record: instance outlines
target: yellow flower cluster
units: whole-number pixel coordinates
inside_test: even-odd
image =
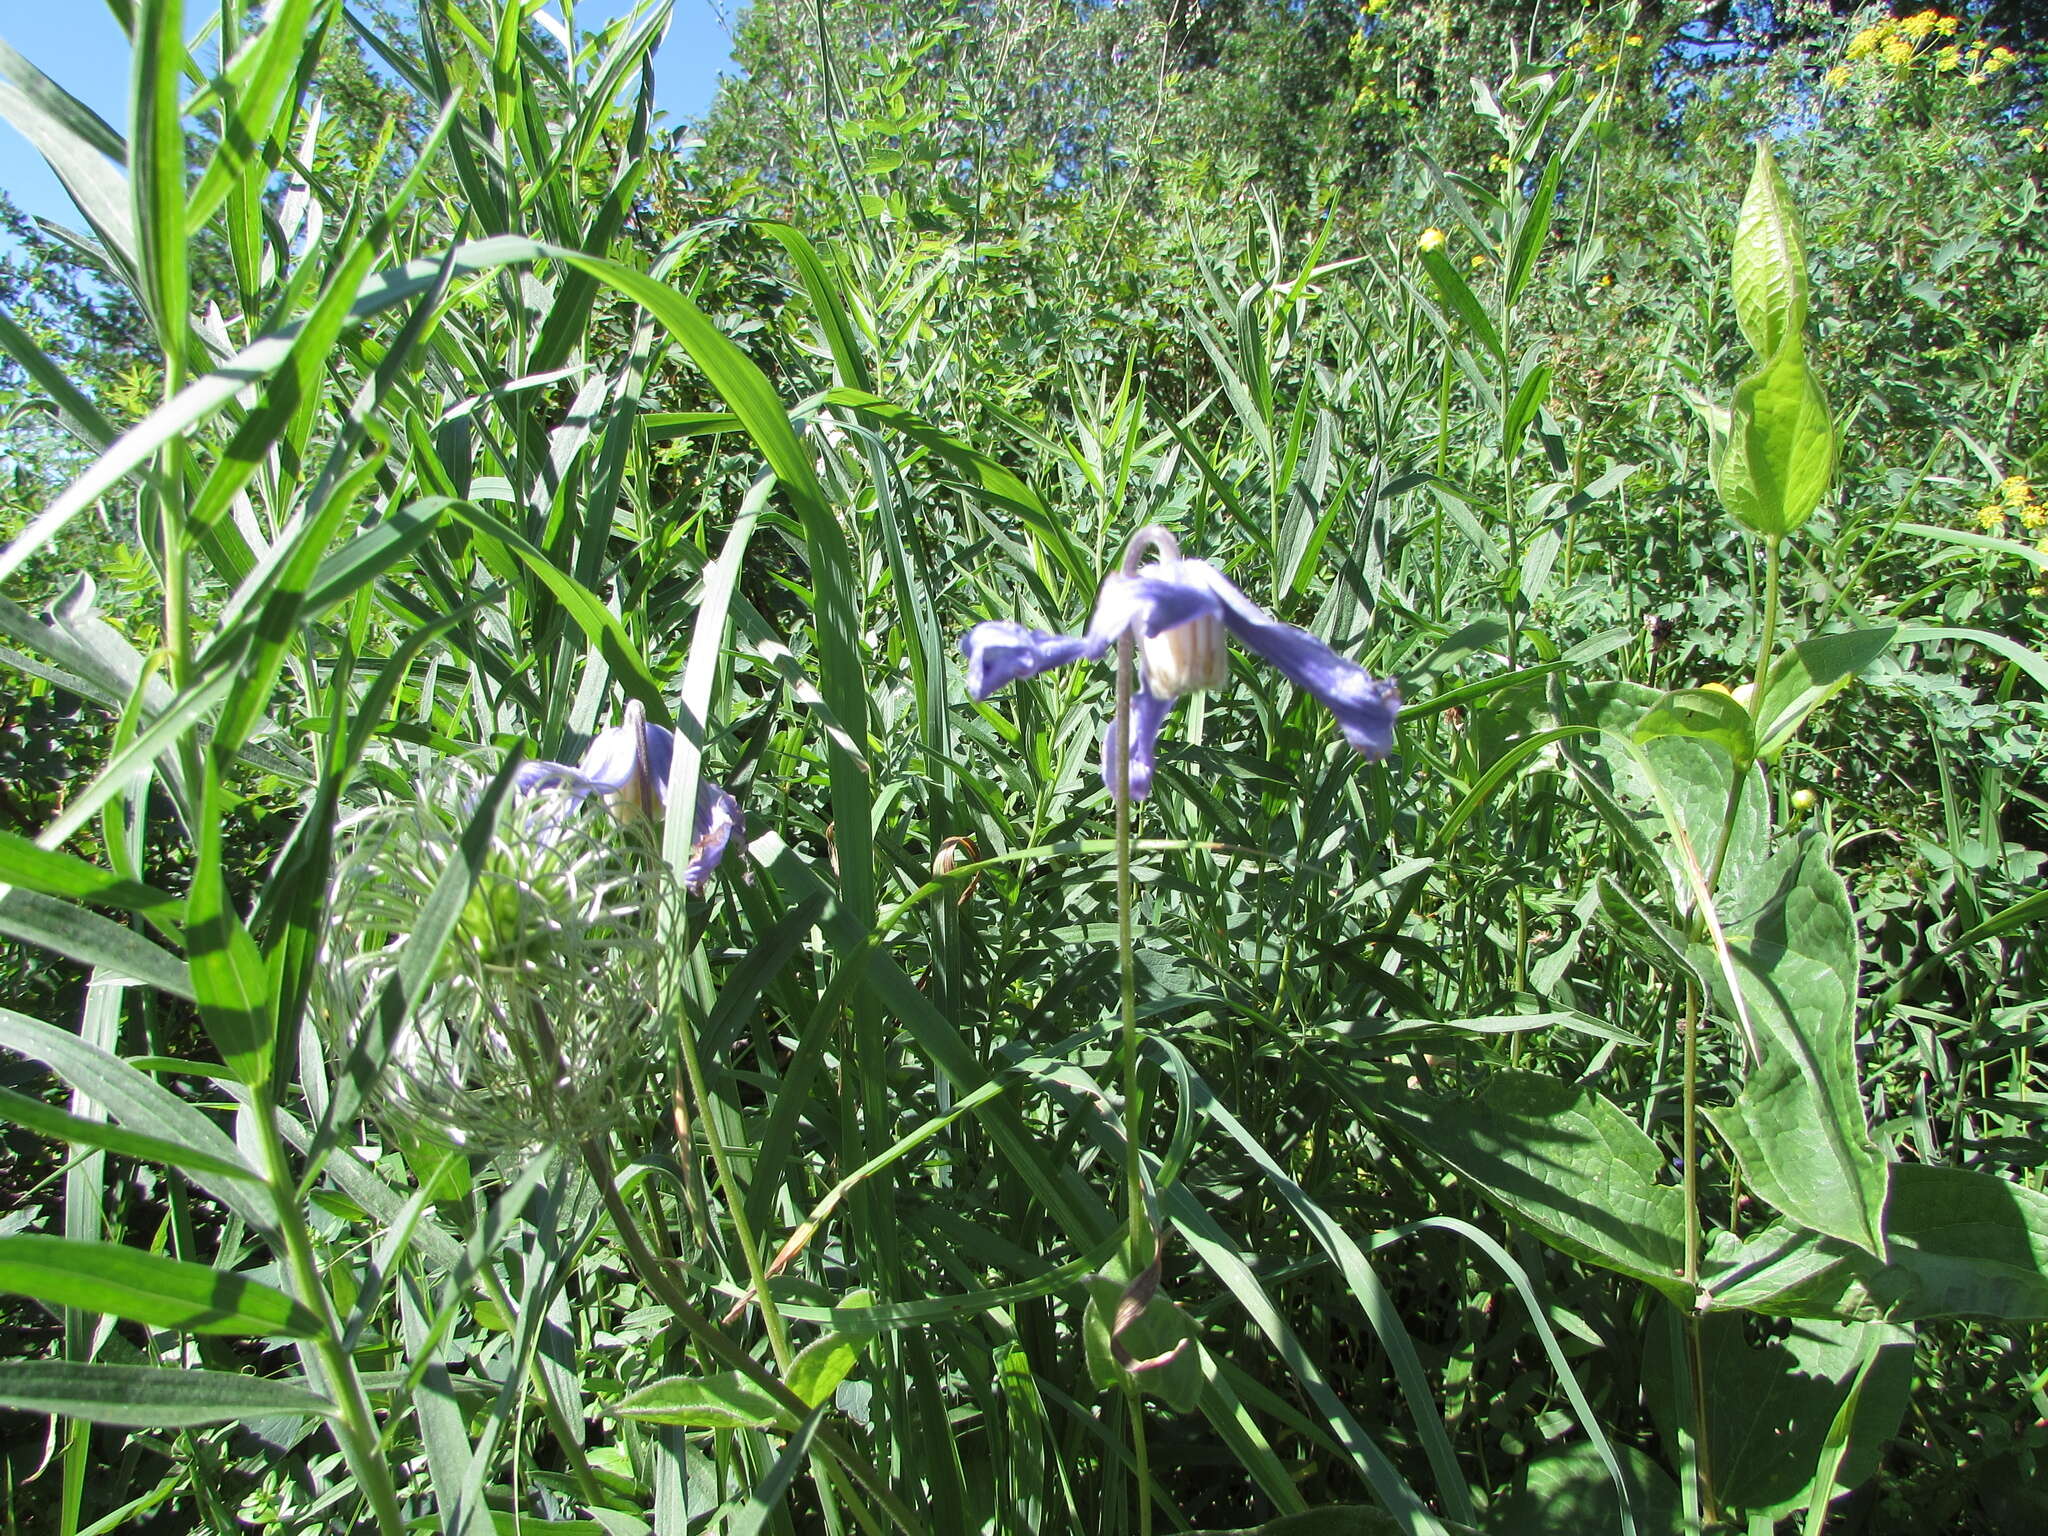
[[[1904,58],[1910,59],[1915,45],[1937,35],[1947,37],[1955,35],[1961,22],[1957,16],[1943,14],[1930,8],[1904,18],[1885,18],[1858,32],[1848,45],[1847,56],[1853,60],[1881,52],[1892,62],[1900,61],[1893,45],[1902,45]]]
[[[1845,51],[1847,62],[1830,67],[1823,78],[1830,87],[1840,89],[1852,84],[1855,74],[1852,64],[1869,59],[1899,74],[1921,65],[1943,74],[1963,73],[1971,84],[1978,84],[2016,65],[2019,57],[2009,48],[1977,42],[1963,44],[1941,41],[1955,37],[1961,24],[1960,18],[1929,8],[1905,17],[1882,19],[1854,34]]]
[[[1591,30],[1565,48],[1564,55],[1567,59],[1582,60],[1586,66],[1597,72],[1617,71],[1622,67],[1624,47],[1646,47],[1645,39],[1639,34],[1628,34],[1625,38],[1595,30]]]
[[[2041,500],[2040,495],[2025,477],[2008,475],[2000,484],[1998,498],[1980,507],[1976,516],[1979,526],[1990,532],[1999,533],[2005,530],[2008,520],[2016,519],[2024,529],[2034,533],[2048,527],[2048,505]],[[2048,536],[2044,536],[2042,543],[2048,547]]]
[[[1425,252],[1441,250],[1447,242],[1447,237],[1444,231],[1434,226],[1424,230],[1417,242],[1418,249]]]

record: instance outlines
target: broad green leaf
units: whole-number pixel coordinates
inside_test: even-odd
[[[1795,336],[1757,370],[1737,383],[1726,435],[1709,450],[1710,469],[1717,493],[1730,515],[1754,532],[1779,538],[1800,528],[1825,495],[1833,479],[1840,444],[1826,397]]]
[[[186,209],[187,230],[195,236],[237,182],[256,160],[277,126],[279,109],[287,100],[287,88],[308,47],[316,45],[329,20],[325,13],[315,22],[311,19],[315,0],[281,0],[263,17],[262,30],[239,50],[222,71],[216,90],[210,86],[192,101],[195,113],[218,102],[227,122]],[[322,12],[327,12],[332,0],[320,0]]]
[[[1721,1503],[1757,1516],[1778,1518],[1804,1506],[1831,1426],[1872,1349],[1877,1358],[1858,1399],[1839,1476],[1840,1487],[1854,1487],[1870,1475],[1900,1424],[1912,1382],[1913,1334],[1892,1324],[1795,1320],[1783,1331],[1752,1345],[1741,1316],[1719,1314],[1701,1319],[1709,1433],[1707,1460]],[[1685,1410],[1674,1389],[1667,1351],[1653,1348],[1645,1354],[1645,1392],[1669,1444]]]
[[[58,1415],[96,1423],[139,1428],[184,1428],[231,1421],[284,1417],[333,1416],[334,1404],[300,1384],[223,1371],[52,1361],[0,1361],[0,1404],[23,1412]]]
[[[1537,1456],[1524,1467],[1513,1495],[1490,1512],[1484,1527],[1489,1536],[1582,1536],[1622,1530],[1622,1506],[1612,1474],[1592,1446],[1583,1443]],[[1616,1445],[1637,1536],[1678,1536],[1684,1528],[1681,1496],[1669,1473],[1638,1448],[1624,1443]]]
[[[1798,1223],[1882,1256],[1881,1214],[1886,1188],[1886,1163],[1869,1139],[1854,1052],[1859,948],[1849,896],[1820,839],[1808,837],[1781,852],[1753,885],[1763,895],[1746,910],[1722,911],[1728,941],[1726,958],[1703,952],[1696,969],[1713,980],[1723,1008],[1735,1008],[1725,977],[1732,971],[1758,1054],[1731,1105],[1708,1113],[1739,1158],[1748,1184],[1762,1198]]]
[[[2048,1321],[2048,1196],[1995,1175],[1948,1167],[1895,1163],[1884,1219],[1895,1265],[1911,1276],[1916,1288],[1904,1312],[1910,1317],[1967,1316],[2015,1323]]]
[[[1095,1275],[1087,1281],[1088,1300],[1083,1317],[1083,1339],[1091,1376],[1099,1390],[1113,1391],[1129,1384],[1181,1414],[1190,1413],[1201,1400],[1202,1373],[1195,1329],[1183,1310],[1162,1291],[1154,1292],[1124,1329],[1119,1342],[1127,1354],[1140,1362],[1162,1362],[1144,1369],[1132,1370],[1117,1361],[1111,1333],[1126,1291],[1125,1283],[1111,1275]]]
[[[1677,1187],[1659,1183],[1665,1157],[1631,1118],[1588,1087],[1532,1073],[1511,1071],[1496,1074],[1478,1099],[1467,1102],[1440,1101],[1414,1093],[1386,1094],[1377,1101],[1391,1124],[1453,1168],[1483,1196],[1562,1252],[1646,1282],[1684,1305],[1691,1295],[1685,1280],[1684,1196]]]
[[[1781,1220],[1740,1239],[1724,1229],[1715,1231],[1703,1262],[1702,1290],[1712,1311],[1750,1311],[1765,1315],[1851,1321],[1886,1317],[1911,1284],[1907,1276],[1881,1265],[1860,1248]]]
[[[1547,160],[1537,188],[1530,199],[1520,229],[1515,233],[1505,281],[1505,296],[1511,305],[1520,297],[1533,276],[1554,218],[1558,188],[1566,168],[1568,153],[1552,153]]]
[[[1963,642],[1980,646],[1997,654],[2025,673],[2041,688],[2048,691],[2048,657],[2009,636],[1986,630],[1964,627],[1909,625],[1900,626],[1896,639],[1899,644],[1906,645],[1948,641]]]
[[[1882,627],[1816,636],[1800,642],[1771,666],[1758,709],[1758,756],[1766,762],[1775,762],[1813,711],[1859,676],[1888,651],[1897,632],[1894,626]]]
[[[1668,692],[1650,708],[1635,728],[1634,739],[1640,744],[1663,737],[1681,736],[1715,745],[1727,754],[1739,770],[1747,767],[1755,755],[1750,714],[1731,694],[1714,689],[1690,688]]]
[[[838,1386],[851,1373],[859,1359],[861,1343],[846,1335],[833,1332],[803,1347],[791,1361],[784,1383],[809,1406],[815,1408],[830,1399]]]
[[[1751,348],[1761,358],[1773,358],[1787,342],[1803,333],[1809,303],[1806,258],[1796,209],[1767,139],[1758,139],[1752,177],[1738,219],[1733,250],[1733,292],[1738,323]]]
[[[0,1238],[0,1290],[31,1297],[51,1305],[73,1307],[191,1333],[310,1338],[321,1331],[320,1318],[287,1294],[234,1273],[105,1242],[86,1243],[53,1236],[24,1235]]]
[[[186,138],[183,128],[180,95],[187,55],[182,22],[183,0],[137,0],[131,85],[130,178],[140,290],[167,355],[183,354],[190,304],[187,221]]]
[[[791,1410],[751,1379],[733,1370],[702,1377],[670,1377],[652,1384],[606,1406],[606,1411],[619,1417],[692,1428],[792,1430],[796,1424]]]
[[[871,391],[874,384],[860,349],[857,334],[841,298],[841,287],[810,240],[791,225],[772,220],[754,220],[748,225],[780,243],[789,254],[805,290],[817,312],[841,384],[857,391]]]
[[[0,42],[0,117],[4,117],[36,148],[116,263],[132,271],[135,257],[133,216],[125,173],[126,148],[118,134],[93,112],[8,46]]]

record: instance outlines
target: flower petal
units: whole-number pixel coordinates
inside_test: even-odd
[[[699,786],[697,814],[693,829],[693,847],[684,874],[686,888],[693,893],[701,892],[725,854],[731,839],[743,835],[743,822],[736,800],[720,786],[706,782]]]
[[[1146,690],[1134,690],[1131,701],[1132,729],[1129,774],[1131,800],[1144,800],[1149,794],[1153,781],[1157,738],[1177,699],[1161,698]],[[1118,723],[1113,715],[1104,739],[1103,760],[1104,783],[1114,797],[1117,791],[1117,755],[1120,743]]]
[[[1104,581],[1087,634],[1099,646],[1093,654],[1100,656],[1108,645],[1128,631],[1149,638],[1203,617],[1221,616],[1225,604],[1200,576],[1190,579],[1188,569],[1202,563],[1178,560],[1153,564],[1140,575],[1113,574]]]
[[[514,771],[512,788],[518,794],[528,794],[558,785],[567,786],[573,796],[579,800],[594,789],[578,770],[569,764],[548,760],[531,760],[522,763]]]
[[[968,664],[968,691],[977,700],[985,699],[1006,684],[1079,659],[1099,657],[1105,647],[1091,637],[1069,637],[1031,629],[1014,621],[979,622],[960,642]]]
[[[1248,648],[1270,662],[1332,712],[1350,743],[1368,758],[1382,759],[1392,751],[1394,726],[1402,700],[1394,682],[1376,679],[1307,631],[1275,620],[1205,561],[1183,561],[1222,603],[1225,625]]]

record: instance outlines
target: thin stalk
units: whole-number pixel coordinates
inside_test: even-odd
[[[583,1143],[582,1156],[634,1272],[661,1300],[692,1340],[723,1366],[740,1372],[798,1417],[808,1416],[812,1409],[777,1376],[731,1339],[695,1306],[649,1248],[634,1215],[618,1191],[605,1150],[594,1141]],[[905,1536],[926,1536],[926,1529],[869,1462],[835,1432],[820,1425],[813,1440],[824,1456],[849,1473]]]
[[[1683,1052],[1683,1196],[1685,1208],[1685,1280],[1688,1288],[1696,1290],[1700,1280],[1702,1233],[1698,1180],[1699,1155],[1697,1098],[1698,1036],[1702,1022],[1700,993],[1696,983],[1688,978],[1681,1029]],[[1713,1491],[1709,1441],[1709,1419],[1700,1313],[1689,1308],[1683,1320],[1691,1383],[1691,1412],[1698,1489],[1702,1505],[1710,1520],[1717,1517],[1717,1503]]]
[[[1131,1264],[1142,1267],[1156,1246],[1146,1203],[1142,1148],[1143,1113],[1133,934],[1134,883],[1131,871],[1132,807],[1130,788],[1131,718],[1135,668],[1135,638],[1127,631],[1118,640],[1115,701],[1115,826],[1121,1029],[1120,1046],[1126,1141],[1125,1170]],[[1121,562],[1124,576],[1136,576],[1147,552],[1169,562],[1180,558],[1177,537],[1159,525],[1146,525],[1131,536]]]
[[[749,1277],[777,1365],[786,1375],[791,1358],[787,1328],[772,1297],[760,1246],[746,1212],[745,1194],[733,1171],[732,1162],[716,1119],[691,1022],[685,1018],[678,1033],[685,1072],[700,1124],[725,1197],[732,1224],[748,1268]]]
[[[276,1210],[288,1268],[298,1298],[320,1318],[323,1331],[310,1342],[339,1412],[332,1430],[353,1477],[369,1502],[382,1536],[400,1536],[407,1528],[386,1461],[379,1451],[380,1432],[350,1355],[342,1346],[340,1324],[323,1281],[294,1179],[266,1092],[258,1092],[253,1107],[265,1178]]]
[[[1138,1495],[1138,1536],[1151,1536],[1153,1522],[1149,1454],[1141,1395],[1134,1386],[1126,1385],[1126,1391],[1131,1427],[1134,1469]]]
[[[1126,1140],[1125,1177],[1132,1262],[1137,1263],[1151,1233],[1146,1215],[1139,1116],[1139,1043],[1136,1004],[1133,922],[1134,889],[1131,869],[1132,813],[1129,789],[1130,772],[1129,743],[1134,642],[1127,633],[1118,642],[1116,686],[1116,729],[1120,749],[1116,754],[1115,826],[1121,1027],[1120,1047]]]
[[[1132,697],[1135,673],[1135,640],[1128,630],[1118,640],[1115,703],[1115,820],[1122,1072],[1125,1136],[1125,1173],[1130,1263],[1134,1274],[1160,1250],[1147,1209],[1142,1149],[1144,1111],[1140,1073],[1140,1041],[1137,1016],[1133,926],[1134,886],[1131,868],[1133,806],[1130,792]],[[1125,1387],[1137,1489],[1139,1536],[1150,1536],[1152,1499],[1142,1397],[1127,1377]],[[1136,576],[1145,553],[1153,550],[1165,561],[1179,558],[1178,541],[1170,531],[1153,524],[1136,531],[1127,544],[1122,564],[1125,576]]]
[[[1781,597],[1781,539],[1774,536],[1766,539],[1766,555],[1764,613],[1759,643],[1757,665],[1750,703],[1751,718],[1759,720],[1767,680],[1775,649]]]

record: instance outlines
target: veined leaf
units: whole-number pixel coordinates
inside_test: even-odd
[[[1726,993],[1731,971],[1747,1018],[1756,1031],[1757,1058],[1731,1105],[1708,1114],[1736,1153],[1750,1185],[1760,1197],[1797,1222],[1883,1257],[1881,1214],[1886,1192],[1886,1161],[1870,1142],[1854,1054],[1859,948],[1849,896],[1820,839],[1809,837],[1775,857],[1753,886],[1764,894],[1751,912],[1723,911],[1727,942],[1725,957],[1704,954],[1695,967],[1713,981],[1725,1007],[1737,1005]]]
[[[0,1361],[0,1404],[24,1412],[58,1415],[94,1423],[143,1428],[183,1428],[239,1420],[281,1417],[333,1416],[334,1404],[301,1384],[221,1371],[53,1361]]]
[[[35,1298],[53,1306],[73,1307],[191,1333],[310,1338],[321,1332],[320,1318],[291,1296],[240,1275],[107,1242],[81,1242],[55,1236],[23,1235],[0,1238],[0,1290]]]
[[[1733,251],[1733,291],[1738,324],[1754,352],[1761,358],[1774,358],[1787,341],[1802,334],[1808,310],[1808,283],[1805,252],[1796,210],[1767,138],[1758,139],[1752,177],[1738,219]]]

